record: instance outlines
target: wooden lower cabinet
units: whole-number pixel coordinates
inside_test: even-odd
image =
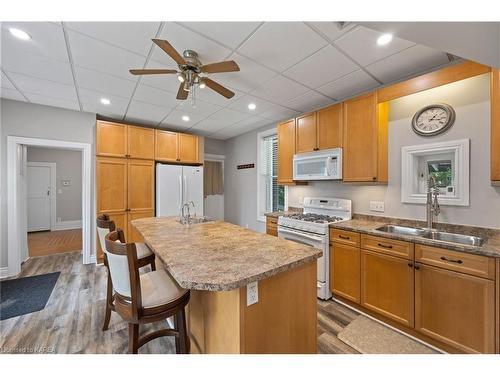
[[[140,234],[131,223],[134,220],[142,218],[153,217],[154,215],[154,210],[146,210],[142,211],[134,211],[128,212],[127,227],[127,234],[126,238],[127,242],[143,242],[144,240]]]
[[[410,327],[414,327],[414,270],[411,262],[402,258],[361,249],[361,305],[378,313],[394,320],[405,326]]]
[[[420,332],[430,337],[446,343],[466,352],[495,353],[495,288],[494,281],[422,264],[418,264],[415,273],[415,329]]]
[[[266,217],[266,233],[270,235],[277,236],[278,236],[278,232],[277,225],[278,218],[272,217]]]
[[[360,249],[353,246],[336,243],[332,243],[330,246],[330,279],[331,291],[335,294],[357,303],[360,303]]]

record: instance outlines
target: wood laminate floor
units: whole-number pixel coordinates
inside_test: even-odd
[[[0,321],[0,353],[32,352],[41,353],[126,353],[128,342],[128,326],[116,313],[112,313],[110,328],[105,332],[101,331],[104,313],[106,286],[106,270],[103,266],[83,265],[80,252],[75,252],[31,258],[22,266],[21,277],[43,274],[58,271],[62,272],[44,310],[6,320]],[[353,349],[338,339],[337,334],[358,315],[345,307],[332,301],[318,301],[318,353],[358,353]],[[174,338],[164,337],[149,342],[139,349],[139,353],[175,353]],[[143,326],[141,334],[160,328],[166,328],[166,323],[155,323]]]
[[[82,229],[69,229],[71,230],[50,231],[32,232],[28,233],[28,248],[30,257],[35,257],[82,250]]]

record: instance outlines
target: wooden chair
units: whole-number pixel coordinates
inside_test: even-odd
[[[109,233],[116,230],[114,221],[110,220],[108,214],[102,214],[97,219],[97,231],[104,259],[104,264],[108,271],[106,305],[105,317],[103,327],[103,331],[108,330],[111,315],[111,311],[115,311],[113,299],[113,286],[108,264],[107,259],[105,241],[105,236]],[[146,244],[142,243],[136,243],[138,262],[140,268],[150,264],[152,272],[156,270],[155,255]]]
[[[129,322],[129,353],[137,353],[139,347],[156,338],[164,336],[175,336],[176,353],[189,353],[189,339],[187,333],[185,315],[185,308],[190,298],[189,290],[182,289],[176,282],[165,270],[161,270],[140,274],[137,253],[137,243],[125,243],[123,231],[119,229],[106,235],[105,240],[108,264],[115,293],[114,298],[115,311],[125,320]],[[139,324],[149,323],[167,319],[174,316],[174,329],[164,329],[139,337]]]

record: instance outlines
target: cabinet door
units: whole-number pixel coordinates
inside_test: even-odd
[[[167,131],[155,130],[155,159],[163,161],[178,161],[178,133],[174,132]]]
[[[492,68],[491,77],[491,181],[500,181],[500,69]]]
[[[96,165],[97,205],[97,212],[99,213],[106,212],[104,213],[124,212],[127,208],[127,159],[113,158],[97,157]]]
[[[99,214],[105,213],[109,215],[110,220],[114,221],[116,228],[122,229],[124,233],[126,241],[127,239],[128,230],[127,219],[127,212],[100,212]],[[98,236],[96,239],[97,244],[96,245],[97,253],[96,251],[97,257],[97,262],[102,264],[103,260],[103,254]]]
[[[192,134],[188,134],[180,133],[179,136],[179,161],[186,163],[199,163],[199,158],[198,137]]]
[[[336,104],[323,109],[317,112],[317,146],[320,150],[334,148],[342,147],[342,104]]]
[[[154,129],[150,129],[141,127],[132,126],[128,126],[128,154],[130,158],[154,159],[154,146],[155,140],[154,133]]]
[[[126,157],[127,152],[127,127],[126,125],[103,121],[97,121],[96,126],[96,154],[102,156]]]
[[[132,211],[128,213],[128,237],[126,237],[127,242],[144,242],[144,240],[142,236],[135,228],[132,224],[131,221],[142,218],[151,217],[155,216],[154,215],[154,210],[147,210],[143,211]]]
[[[417,265],[415,272],[415,329],[433,338],[444,342],[466,352],[494,353],[495,345],[495,331],[494,327],[495,317],[495,287],[493,281],[456,272],[425,265]]]
[[[406,326],[414,328],[414,270],[412,265],[409,260],[387,255],[364,250],[361,250],[361,305],[378,313],[397,321]]]
[[[316,116],[316,111],[299,117],[296,120],[296,153],[308,152],[317,150],[317,139]]]
[[[344,111],[343,134],[343,181],[377,181],[377,149],[378,133],[376,117],[377,111],[376,94],[373,93],[352,99],[344,102],[343,113]]]
[[[330,259],[331,266],[330,271],[330,281],[332,293],[358,303],[360,302],[360,249],[356,247],[337,243],[333,243],[330,247],[331,254]]]
[[[278,183],[287,184],[293,183],[293,156],[295,152],[295,120],[293,119],[286,122],[278,124],[277,128],[278,144]]]
[[[269,217],[267,217],[266,220],[266,234],[272,235],[274,236],[278,236],[277,227],[277,218]]]
[[[127,208],[131,211],[148,210],[154,210],[154,161],[135,159],[130,159],[128,162],[128,204]]]

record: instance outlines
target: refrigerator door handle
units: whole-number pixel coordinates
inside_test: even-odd
[[[184,182],[183,185],[184,189],[183,196],[183,203],[188,203],[187,200],[188,199],[187,194],[187,180],[186,175],[183,175]]]
[[[179,177],[179,210],[182,209],[183,201],[183,192],[182,179],[182,175],[177,176]]]

